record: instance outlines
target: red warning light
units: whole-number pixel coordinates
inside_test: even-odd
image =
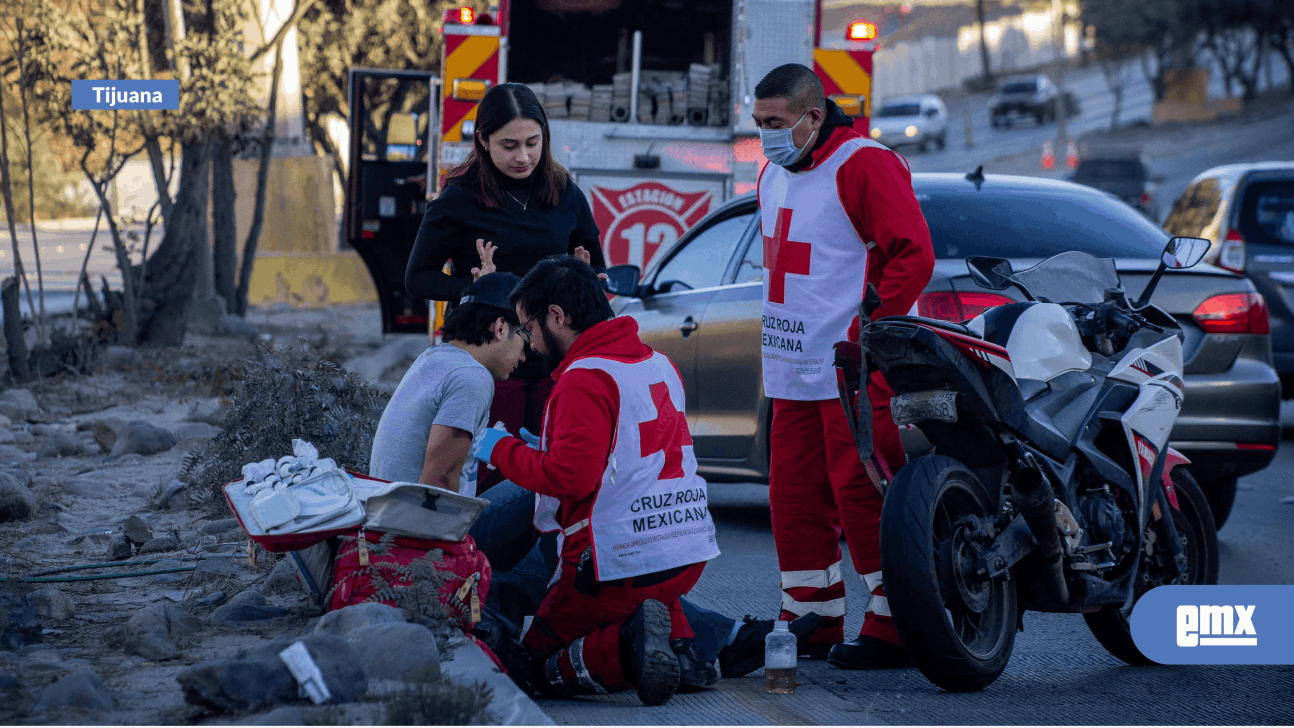
[[[847,30],[846,39],[852,41],[866,41],[875,40],[877,33],[876,26],[874,23],[866,21],[855,21],[849,25]]]
[[[475,12],[473,8],[469,7],[463,7],[459,9],[458,14],[459,23],[466,25],[474,24],[475,20]]]

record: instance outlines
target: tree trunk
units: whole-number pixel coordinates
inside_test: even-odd
[[[20,311],[17,280],[11,275],[0,284],[0,297],[2,301],[4,321],[4,334],[7,351],[9,369],[13,378],[19,382],[28,382],[31,378],[27,350]]]
[[[985,0],[976,0],[976,15],[980,30],[979,37],[979,41],[983,75],[983,79],[987,83],[992,77],[989,52],[986,39],[985,14]]]
[[[271,78],[271,88],[268,101],[266,124],[261,146],[254,211],[246,242],[245,242],[236,296],[233,301],[233,313],[245,317],[247,311],[250,281],[254,268],[254,261],[264,220],[266,191],[276,127],[277,94],[283,66],[282,55],[282,41],[275,50],[275,62]]]
[[[237,286],[236,197],[233,175],[233,156],[228,139],[213,140],[211,161],[212,167],[212,224],[213,276],[215,293],[228,301],[233,312],[238,312],[235,296]]]
[[[162,241],[148,262],[145,276],[141,283],[138,340],[161,346],[177,346],[182,344],[186,330],[187,314],[196,281],[197,255],[206,249],[206,221],[209,190],[209,163],[212,145],[205,136],[195,141],[187,141],[182,145],[180,176],[172,223],[165,229]]]
[[[145,145],[159,200],[164,228],[169,226],[173,212],[173,202],[171,197],[159,139],[155,136],[151,136],[146,139]]]
[[[1287,43],[1273,44],[1276,49],[1281,55],[1287,66],[1287,79],[1289,86],[1289,93],[1294,96],[1294,57]]]
[[[30,309],[35,312],[35,306],[31,291],[30,283],[26,275],[21,256],[16,229],[15,211],[13,201],[7,140],[8,132],[3,102],[3,93],[0,91],[0,194],[3,198],[4,210],[12,244],[12,250],[14,258],[14,274],[23,284]]]

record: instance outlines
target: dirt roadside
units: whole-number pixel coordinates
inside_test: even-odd
[[[365,366],[383,388],[392,389],[425,341],[425,337],[382,337],[377,304],[313,310],[255,309],[247,319],[252,332],[239,338],[191,335],[183,348],[159,350],[109,349],[93,376],[45,380],[25,388],[34,404],[0,428],[0,471],[29,488],[36,509],[29,518],[0,523],[0,575],[14,577],[75,565],[114,562],[112,550],[129,518],[138,517],[147,532],[131,558],[118,561],[117,573],[203,565],[196,571],[125,578],[55,583],[0,580],[0,592],[25,596],[40,614],[40,628],[19,639],[13,609],[0,626],[8,643],[0,646],[0,723],[184,724],[257,720],[253,713],[220,715],[187,703],[175,678],[184,668],[282,638],[305,634],[319,612],[302,587],[282,570],[270,578],[278,558],[261,551],[250,560],[247,540],[222,504],[175,496],[168,505],[157,498],[181,470],[186,455],[203,447],[218,431],[214,415],[238,363],[261,346],[304,346],[338,363]],[[202,622],[193,633],[172,635],[178,649],[175,657],[148,659],[132,648],[127,622],[142,610],[162,603],[184,609]],[[111,456],[101,444],[104,428],[94,426],[114,418],[126,422],[139,419],[174,436],[175,445],[156,454]],[[86,712],[49,702],[47,688],[64,678],[89,669],[101,679],[112,705]],[[381,722],[380,701],[369,700],[335,715],[327,708],[302,707],[308,723]],[[213,612],[231,600],[247,599],[278,617],[244,621],[212,621]],[[11,389],[0,395],[0,403],[27,401]],[[53,575],[59,577],[102,572],[84,571]],[[71,455],[50,456],[56,448]]]

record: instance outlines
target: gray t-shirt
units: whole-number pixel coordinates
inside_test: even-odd
[[[370,462],[370,475],[389,481],[417,482],[422,472],[431,426],[436,424],[467,431],[475,437],[486,427],[494,389],[494,380],[489,371],[465,351],[446,342],[424,350],[406,373],[383,413],[374,438]],[[472,497],[476,492],[477,459],[468,456],[460,476],[459,493]]]

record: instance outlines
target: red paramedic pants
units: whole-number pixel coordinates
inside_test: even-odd
[[[770,501],[773,532],[782,580],[782,620],[813,612],[824,617],[823,627],[807,639],[807,644],[832,644],[844,640],[845,590],[841,569],[840,536],[845,536],[855,569],[873,596],[861,633],[899,644],[881,584],[879,547],[882,498],[866,474],[839,400],[801,401],[774,399],[770,443]],[[889,409],[893,391],[877,373],[869,383],[868,395],[872,405],[874,449],[894,473],[906,463],[903,446]]]
[[[561,682],[576,693],[617,692],[635,687],[623,672],[620,657],[619,632],[622,624],[646,600],[656,600],[668,606],[671,622],[671,640],[695,636],[681,610],[679,598],[691,590],[698,580],[705,566],[704,562],[691,565],[675,576],[661,583],[636,588],[631,577],[614,586],[603,583],[596,597],[575,589],[576,566],[563,561],[559,579],[544,599],[522,641],[535,657],[548,661],[555,656]]]

